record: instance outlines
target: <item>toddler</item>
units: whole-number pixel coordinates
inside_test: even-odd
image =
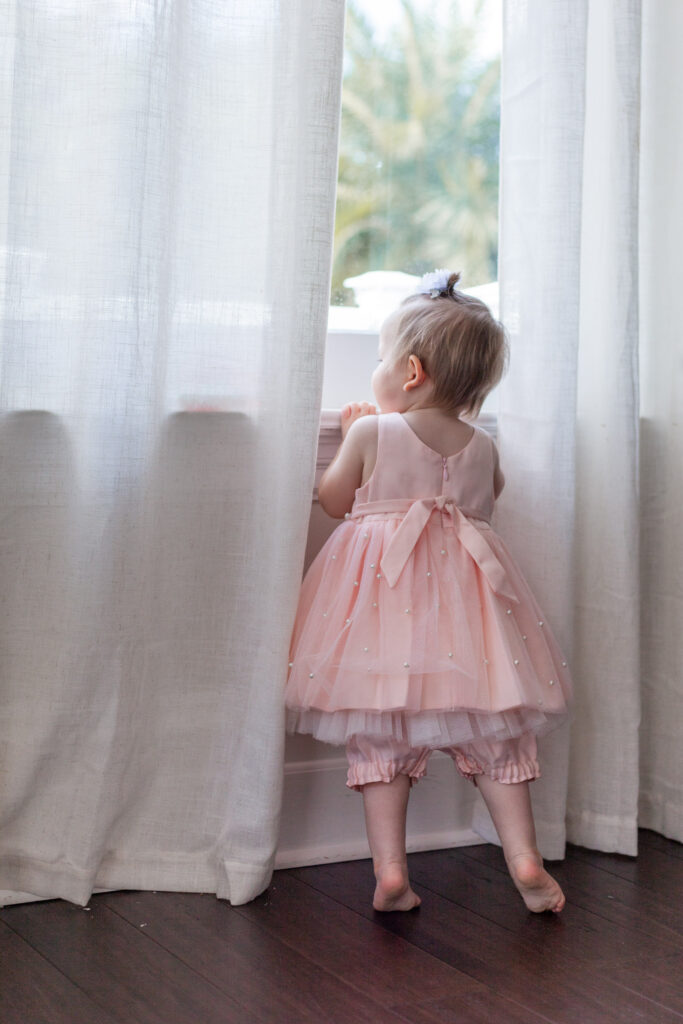
[[[512,879],[530,911],[561,911],[565,901],[559,885],[545,870],[538,850],[527,783],[540,775],[535,737],[564,721],[571,692],[569,671],[541,609],[505,544],[490,525],[494,502],[505,484],[495,444],[487,433],[470,422],[505,369],[507,347],[504,330],[482,302],[455,289],[460,275],[437,270],[383,322],[372,387],[380,412],[366,402],[342,409],[342,444],[319,485],[319,502],[331,517],[346,519],[325,544],[304,578],[292,640],[286,696],[288,731],[309,733],[325,742],[345,744],[349,766],[347,786],[361,793],[376,882],[373,905],[379,911],[410,910],[421,902],[410,886],[405,845],[406,809],[411,786],[424,775],[432,749],[447,751],[460,773],[479,787],[497,830]]]

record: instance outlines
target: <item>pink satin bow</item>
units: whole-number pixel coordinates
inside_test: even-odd
[[[376,514],[398,514],[405,509],[405,515],[382,556],[380,567],[390,588],[395,585],[432,513],[437,511],[449,514],[452,518],[456,536],[488,579],[494,592],[514,603],[520,603],[514,592],[503,567],[483,535],[462,512],[452,499],[442,495],[436,497],[406,501],[402,499],[364,503],[356,507],[350,518]]]

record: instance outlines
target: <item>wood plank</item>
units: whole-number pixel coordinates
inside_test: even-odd
[[[537,934],[537,916],[529,913],[510,878],[499,848],[492,847],[492,856],[500,857],[501,870],[486,862],[465,857],[456,851],[442,851],[411,855],[411,867],[415,881],[483,917],[535,942]],[[664,955],[680,952],[680,941],[674,932],[655,937],[633,928],[631,921],[619,922],[596,914],[588,902],[581,903],[572,898],[562,914],[563,923],[572,927],[551,928],[545,941],[551,943],[554,953],[594,967],[605,966],[639,955]],[[563,887],[573,893],[567,873],[561,866],[552,865],[553,873]]]
[[[625,988],[637,993],[646,993],[650,999],[677,1012],[683,1017],[683,955],[637,959],[609,969],[606,973],[608,977],[617,982]]]
[[[294,877],[291,870],[274,872],[272,885],[264,895],[234,910],[266,930],[308,959],[341,979],[349,981],[359,992],[390,1009],[446,996],[455,999],[474,986],[470,978],[413,946],[410,941],[389,933],[376,920],[368,920]],[[420,914],[418,909],[407,916]]]
[[[276,872],[269,890],[250,904],[236,908],[212,895],[121,891],[93,896],[90,911],[59,900],[10,906],[0,911],[0,1020],[5,1024],[191,1024],[349,1024],[454,1024],[460,1022],[623,1024],[683,1024],[683,929],[680,845],[652,833],[641,833],[639,868],[634,859],[569,847],[566,861],[549,867],[567,890],[569,904],[562,916],[528,914],[511,882],[498,847],[480,846],[410,855],[412,881],[424,904],[409,914],[379,914],[371,906],[374,882],[370,860]]]
[[[492,989],[496,994],[559,1024],[609,1024],[651,1021],[680,1023],[680,1016],[645,997],[626,989],[575,957],[569,958],[562,947],[553,948],[553,931],[571,928],[571,915],[528,915],[534,931],[522,936],[496,925],[418,884],[414,887],[424,901],[420,911],[407,914],[378,914],[369,906],[367,898],[367,867],[363,870],[363,862],[355,861],[340,865],[296,869],[297,877],[337,898],[366,917],[374,916],[386,930],[409,941]]]
[[[503,998],[484,986],[476,990],[464,993],[457,1001],[442,1000],[416,1006],[408,1006],[402,1009],[402,1013],[410,1024],[461,1024],[465,1021],[469,1024],[493,1024],[498,1021],[507,1024],[542,1024],[550,1019],[532,1012],[526,1007],[521,1007],[507,999]]]
[[[90,1024],[115,1024],[116,1020],[103,1008],[97,1005],[72,982],[53,966],[5,923],[0,920],[0,1020],[6,1024],[62,1024],[66,1021],[77,1022],[86,1021]]]
[[[666,837],[647,829],[639,829],[638,837],[639,847],[649,846],[676,858],[683,859],[683,843],[677,841]]]
[[[666,901],[671,901],[672,896],[679,899],[683,896],[683,860],[644,843],[641,847],[637,858],[588,850],[584,848],[568,845],[568,852],[574,857],[628,881],[646,891],[657,894]]]
[[[660,953],[664,953],[672,944],[677,950],[683,931],[683,919],[675,907],[670,904],[664,905],[659,897],[636,887],[631,883],[577,858],[568,850],[566,861],[549,864],[549,869],[563,887],[570,905],[583,908],[618,927],[620,936],[624,930],[633,933],[633,938],[638,944],[638,952],[642,954],[641,937],[646,936],[662,942]],[[501,850],[492,846],[469,847],[463,858],[498,871],[507,879],[508,874]]]
[[[107,1011],[114,1020],[131,1024],[222,1024],[259,1024],[258,1018],[224,992],[202,978],[145,934],[143,917],[133,926],[111,910],[99,894],[92,897],[89,911],[63,900],[10,906],[3,909],[2,920],[76,985],[99,1007]]]
[[[472,1019],[476,1021],[475,1008],[479,1007],[487,1024],[498,1010],[512,1022],[516,1020],[533,1022],[546,1019],[497,996],[484,985],[460,975],[407,943],[387,944],[388,935],[376,930],[370,937],[370,944],[358,962],[354,957],[361,919],[349,913],[340,901],[335,912],[328,910],[328,919],[318,920],[316,910],[319,898],[306,893],[306,887],[292,887],[293,876],[309,869],[295,869],[285,872],[275,872],[273,898],[280,888],[279,900],[283,900],[282,885],[287,883],[287,891],[298,904],[306,906],[306,916],[301,929],[297,925],[296,944],[303,943],[308,953],[320,957],[332,955],[334,963],[342,967],[356,986],[369,992],[382,991],[382,997],[407,1022],[452,1020],[452,1007],[472,1006]],[[336,913],[344,912],[350,929],[342,936],[328,934],[330,929],[337,927]],[[366,866],[364,881],[371,881],[370,897],[374,886],[370,862],[354,862]],[[292,920],[292,909],[284,901],[283,906],[285,923]],[[371,911],[370,921],[374,924],[387,916]],[[280,920],[270,918],[270,926],[274,925],[280,935]],[[330,865],[330,873],[335,876],[343,865]],[[387,915],[401,917],[419,915],[419,909],[407,915]]]
[[[680,980],[683,976],[681,965],[683,954],[683,926],[678,899],[665,906],[660,897],[653,896],[632,883],[573,857],[570,849],[566,862],[551,864],[551,870],[569,892],[568,899],[573,903],[582,900],[588,908],[593,901],[598,914],[620,926],[619,934],[628,934],[634,948],[633,959],[605,967],[600,972],[603,976],[673,1012],[683,1012]],[[471,862],[497,867],[501,878],[508,874],[500,848],[491,846],[464,848],[460,854]],[[673,965],[664,981],[661,976],[662,965]],[[667,911],[667,924],[661,924],[659,918]],[[675,965],[679,965],[677,978]]]
[[[147,922],[146,935],[191,968],[198,975],[197,983],[210,982],[268,1024],[319,1024],[323,1020],[332,1024],[347,1024],[350,1019],[359,1024],[401,1024],[402,1018],[384,1008],[375,1000],[360,992],[351,984],[319,966],[283,943],[278,935],[273,935],[212,894],[157,893],[131,892],[108,894],[104,900],[109,908],[133,924],[142,919]],[[334,912],[336,905],[331,903],[327,927],[335,928]]]

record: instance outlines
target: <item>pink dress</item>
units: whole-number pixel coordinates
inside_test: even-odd
[[[421,441],[400,413],[379,415],[377,463],[371,477],[356,493],[352,511],[333,533],[309,569],[303,582],[291,645],[289,674],[285,694],[288,732],[305,732],[331,744],[357,743],[359,736],[401,743],[405,749],[458,747],[471,753],[478,745],[540,735],[565,720],[572,687],[568,666],[536,600],[507,547],[489,524],[494,504],[493,480],[497,456],[494,441],[478,426],[464,448],[447,459]]]

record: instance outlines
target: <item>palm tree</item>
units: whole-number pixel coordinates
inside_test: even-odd
[[[470,19],[465,19],[459,2],[451,1],[448,17],[437,22],[428,10],[418,9],[413,0],[401,0],[401,19],[389,37],[379,40],[356,0],[348,0],[333,281],[334,300],[344,300],[343,279],[368,270],[399,270],[416,274],[444,265],[463,270],[468,287],[494,279],[497,274],[497,227],[500,59],[477,58],[477,35],[486,0],[478,0]]]

